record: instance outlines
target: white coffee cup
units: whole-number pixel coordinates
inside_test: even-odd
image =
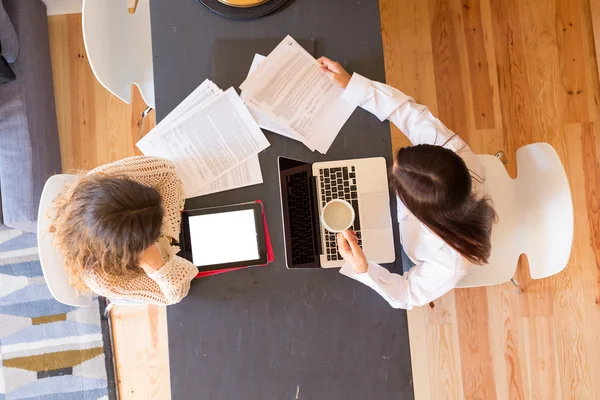
[[[346,201],[339,199],[334,199],[327,203],[324,207],[321,214],[321,220],[325,228],[332,233],[342,232],[348,229],[353,225],[355,218],[355,213],[353,207]]]

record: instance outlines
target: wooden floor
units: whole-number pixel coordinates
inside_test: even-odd
[[[464,137],[478,153],[507,152],[509,173],[516,175],[515,152],[521,146],[542,140],[554,145],[567,170],[575,206],[575,239],[570,265],[559,275],[540,281],[531,281],[525,259],[516,274],[525,291],[520,295],[510,284],[488,288],[456,290],[426,307],[408,312],[416,399],[600,399],[600,107],[600,89],[593,31],[593,20],[600,39],[600,0],[558,0],[380,0],[387,81],[430,107],[446,125]],[[85,169],[133,154],[139,116],[144,106],[138,94],[131,107],[109,95],[94,79],[85,56],[81,35],[81,17],[75,15],[50,17],[51,46],[64,169]],[[121,395],[123,399],[170,399],[165,310],[159,307],[116,309],[113,318]],[[391,132],[396,146],[407,144],[400,131]]]
[[[141,153],[133,147],[137,140],[142,111],[147,107],[137,89],[133,88],[133,103],[128,105],[111,94],[99,84],[92,72],[86,56],[81,30],[81,14],[49,16],[50,42],[63,170],[88,170],[96,166]],[[121,399],[161,400],[170,399],[170,381],[165,306],[117,307],[112,312],[112,322],[116,362]],[[154,123],[153,111],[146,120],[144,128],[147,132]]]
[[[381,0],[381,11],[388,83],[403,90],[431,108],[447,126],[465,138],[478,153],[493,153],[504,149],[509,159],[507,167],[512,176],[516,174],[515,150],[528,143],[546,141],[554,146],[566,167],[574,199],[576,228],[573,252],[569,266],[559,274],[546,280],[532,281],[525,261],[519,267],[517,276],[525,292],[519,295],[510,284],[485,288],[456,290],[427,307],[409,312],[409,327],[416,399],[514,399],[600,399],[600,272],[600,180],[599,89],[590,8],[588,0]],[[394,139],[402,135],[394,130]],[[398,145],[407,143],[399,138]]]

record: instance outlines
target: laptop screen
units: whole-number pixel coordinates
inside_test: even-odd
[[[320,245],[320,238],[314,179],[312,175],[312,164],[300,161],[279,157],[279,164],[280,179],[286,252],[286,261],[288,268],[320,268],[319,256],[321,252]]]

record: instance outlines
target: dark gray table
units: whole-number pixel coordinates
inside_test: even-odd
[[[335,270],[289,270],[285,268],[276,159],[280,155],[311,161],[358,157],[385,156],[390,164],[392,151],[388,124],[379,122],[376,117],[358,109],[345,126],[326,156],[312,153],[303,145],[277,135],[266,133],[271,145],[260,157],[265,184],[186,201],[188,209],[263,199],[277,261],[266,267],[248,269],[194,281],[189,295],[179,304],[168,309],[168,325],[172,399],[235,400],[307,399],[311,400],[396,399],[413,398],[409,347],[405,311],[393,309],[371,289],[341,275]],[[377,0],[298,0],[282,12],[256,21],[231,21],[213,15],[194,0],[151,0],[151,9],[157,115],[159,121],[206,78],[211,78],[212,46],[216,39],[282,38],[287,34],[300,38],[315,38],[316,56],[325,54],[349,68],[380,82],[385,80]],[[398,261],[388,269],[401,273],[402,263]],[[232,58],[231,63],[249,64],[249,60]],[[218,85],[241,84],[222,80]],[[400,250],[397,244],[397,260],[401,260]]]

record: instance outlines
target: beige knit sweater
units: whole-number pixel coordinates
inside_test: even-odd
[[[132,277],[125,278],[107,274],[102,271],[93,271],[84,276],[85,283],[94,292],[105,297],[146,302],[150,304],[174,304],[180,302],[188,293],[190,286],[190,282],[198,272],[198,268],[188,261],[175,255],[179,251],[178,247],[170,245],[170,239],[179,240],[181,214],[184,204],[183,188],[174,166],[170,161],[153,157],[140,156],[129,158],[99,167],[89,173],[94,174],[124,175],[137,182],[157,189],[163,199],[164,216],[162,228],[162,235],[158,244],[163,257],[167,263],[155,273],[147,274],[141,269]]]

